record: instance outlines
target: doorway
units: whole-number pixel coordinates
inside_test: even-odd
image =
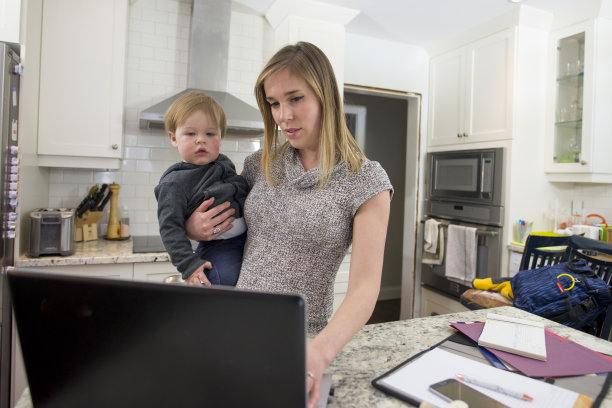
[[[391,203],[390,220],[388,228],[379,301],[401,299],[400,319],[412,318],[414,309],[415,265],[416,252],[415,247],[417,226],[418,190],[420,147],[420,118],[421,96],[416,94],[349,85],[344,85],[344,109],[349,129],[368,158],[379,162],[386,171],[394,188],[394,194]]]

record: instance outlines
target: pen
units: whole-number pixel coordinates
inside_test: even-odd
[[[479,386],[513,397],[527,401],[532,401],[533,399],[532,397],[524,393],[507,389],[495,384],[488,383],[483,381],[468,377],[467,377],[462,374],[456,374],[456,376],[459,380]]]

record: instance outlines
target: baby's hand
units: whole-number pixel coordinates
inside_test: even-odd
[[[212,269],[212,264],[207,261],[202,265],[194,271],[190,277],[186,279],[186,283],[191,285],[198,286],[204,285],[207,286],[211,286],[211,283],[206,276],[203,269]]]

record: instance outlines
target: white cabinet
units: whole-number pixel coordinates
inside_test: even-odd
[[[40,79],[38,145],[39,165],[46,166],[101,168],[119,168],[122,151],[124,88],[128,0],[54,0],[45,2],[43,10]]]
[[[110,279],[133,280],[133,264],[129,263],[124,263],[122,264],[103,264],[81,265],[69,265],[53,266],[37,267],[36,269],[41,271],[78,276],[112,278]]]
[[[158,282],[164,282],[167,278],[175,276],[181,279],[181,274],[176,269],[171,262],[153,262],[151,263],[134,263],[134,272],[133,279],[139,281]]]
[[[20,37],[20,26],[21,4],[21,0],[2,0],[0,3],[0,41],[4,42],[19,43]]]
[[[470,310],[464,306],[457,300],[441,294],[423,286],[421,289],[421,317],[427,317],[435,315],[455,313]]]
[[[609,156],[612,151],[612,116],[609,111],[612,104],[612,34],[612,20],[597,18],[556,32],[551,35],[548,109],[547,116],[547,155],[545,159],[547,175],[550,181],[571,182],[593,182],[612,183],[612,161]]]
[[[448,53],[432,58],[430,66],[430,86],[428,146],[437,146],[508,139],[512,138],[512,96],[515,44],[515,28],[510,28]]]

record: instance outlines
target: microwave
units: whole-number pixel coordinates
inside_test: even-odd
[[[426,175],[427,196],[428,200],[436,200],[469,203],[492,206],[503,206],[503,191],[502,186],[503,174],[503,148],[491,148],[469,150],[434,152],[429,153],[427,163],[428,167]]]

